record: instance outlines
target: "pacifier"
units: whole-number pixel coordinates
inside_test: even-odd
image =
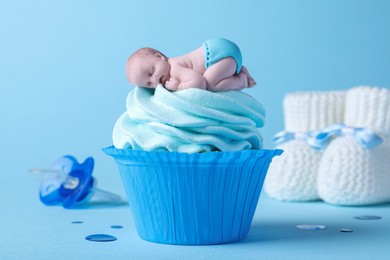
[[[52,166],[46,169],[34,168],[29,171],[41,179],[40,191],[39,192],[41,202],[46,205],[50,206],[57,205],[61,205],[65,208],[72,208],[88,202],[118,204],[123,204],[124,202],[120,196],[97,188],[97,180],[91,175],[94,167],[94,160],[92,157],[88,157],[81,165],[74,156],[66,155],[54,162]]]

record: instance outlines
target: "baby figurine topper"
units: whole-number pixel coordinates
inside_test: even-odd
[[[191,88],[196,88],[205,89],[211,91],[217,91],[238,90],[254,86],[256,82],[250,75],[248,71],[242,64],[242,57],[239,47],[234,43],[226,39],[220,38],[210,39],[203,43],[201,47],[187,54],[177,57],[169,58],[157,50],[150,48],[141,48],[129,57],[126,67],[126,74],[129,81],[132,85],[154,88],[161,83],[167,90],[181,90]]]

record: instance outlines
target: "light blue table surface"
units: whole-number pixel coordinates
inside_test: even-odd
[[[38,196],[39,181],[26,177],[19,180],[19,185],[10,185],[18,178],[8,178],[9,182],[3,182],[0,200],[1,209],[0,234],[0,259],[371,259],[390,259],[390,204],[367,207],[337,207],[322,202],[300,203],[285,203],[272,200],[262,193],[249,234],[245,240],[233,244],[202,246],[180,246],[157,244],[141,240],[137,235],[128,205],[116,206],[91,204],[77,209],[67,210],[59,206],[48,207],[40,203]],[[85,240],[86,236],[99,233],[113,235],[118,239],[112,242],[93,242]],[[297,224],[326,224],[326,229],[317,231],[296,229]],[[378,220],[358,220],[353,217],[357,215],[375,215],[383,217]],[[119,184],[119,176],[114,172],[111,178],[114,186]],[[340,228],[353,229],[351,233],[339,232]],[[123,196],[123,190],[119,185],[115,192]],[[111,225],[122,225],[123,229],[112,229]],[[73,224],[72,221],[83,221],[79,224]]]

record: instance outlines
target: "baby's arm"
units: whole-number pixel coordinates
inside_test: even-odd
[[[173,65],[171,68],[171,76],[170,80],[166,82],[165,87],[170,90],[179,90],[191,88],[195,88],[206,89],[206,81],[202,74],[192,69],[184,67],[184,66],[177,64],[179,65]]]

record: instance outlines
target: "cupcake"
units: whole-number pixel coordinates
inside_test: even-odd
[[[212,92],[200,89],[189,89],[173,92],[169,91],[160,85],[155,89],[136,87],[127,96],[127,110],[116,122],[113,132],[113,146],[102,149],[106,154],[112,156],[116,161],[127,196],[138,234],[142,239],[153,242],[168,244],[198,245],[230,243],[244,239],[248,234],[269,164],[274,156],[282,154],[282,150],[264,150],[259,128],[263,127],[265,112],[263,106],[249,95],[239,91]]]

